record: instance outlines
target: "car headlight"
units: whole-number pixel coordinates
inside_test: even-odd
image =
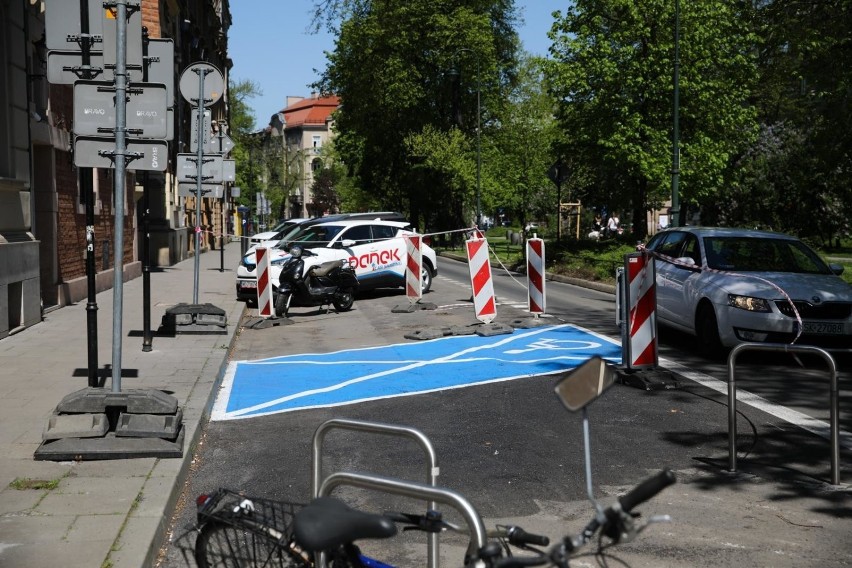
[[[728,296],[728,302],[730,306],[748,311],[757,312],[771,312],[770,306],[768,301],[764,299],[738,295],[730,294]]]

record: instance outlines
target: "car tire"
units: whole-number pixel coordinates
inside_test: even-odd
[[[428,262],[424,262],[422,266],[422,272],[421,276],[422,284],[422,294],[426,294],[430,291],[432,283],[432,269]]]
[[[718,323],[713,307],[705,303],[700,306],[696,316],[695,326],[699,349],[702,355],[709,358],[718,358],[722,352],[722,346],[719,334]]]

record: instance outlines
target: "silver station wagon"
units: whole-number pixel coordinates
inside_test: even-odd
[[[657,320],[660,324],[695,335],[703,352],[708,355],[717,355],[741,342],[769,342],[806,344],[842,348],[852,347],[852,287],[840,277],[844,267],[837,264],[826,264],[818,254],[797,238],[779,233],[729,228],[679,227],[660,232],[649,241],[646,248],[654,253],[656,269]]]

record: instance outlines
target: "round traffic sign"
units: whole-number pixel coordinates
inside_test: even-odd
[[[222,97],[225,85],[223,75],[214,65],[204,62],[197,62],[188,66],[181,75],[179,83],[179,90],[184,99],[194,105],[208,107],[213,105]],[[201,87],[204,101],[198,101]]]

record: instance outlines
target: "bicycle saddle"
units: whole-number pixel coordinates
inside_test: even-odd
[[[319,497],[297,512],[294,519],[294,533],[297,543],[304,549],[311,552],[331,550],[343,544],[366,538],[389,538],[396,535],[397,528],[394,522],[385,516],[359,511],[351,508],[342,502],[332,497]]]

